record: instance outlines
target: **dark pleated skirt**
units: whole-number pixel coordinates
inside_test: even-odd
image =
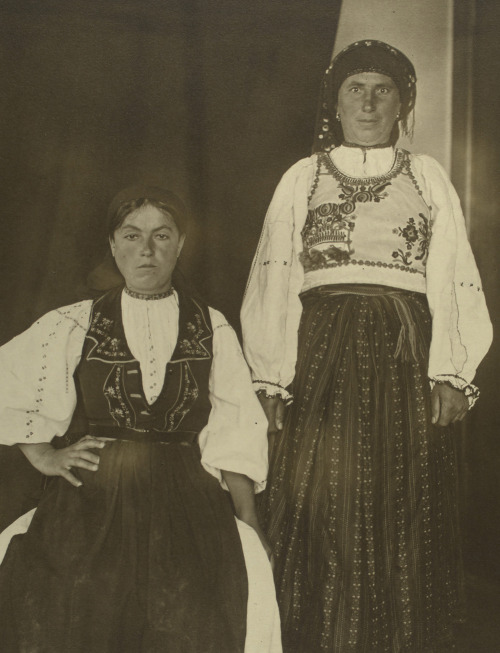
[[[455,438],[451,428],[438,428],[431,425],[430,394],[427,372],[431,320],[425,295],[381,287],[327,286],[304,293],[293,404],[288,410],[283,432],[275,448],[263,510],[276,559],[276,581],[284,632],[285,653],[408,652],[441,651],[453,646],[452,630],[463,611],[463,584],[458,526]]]
[[[202,468],[197,447],[178,444],[152,444],[116,441],[108,443],[100,453],[100,467],[98,472],[78,471],[84,485],[76,489],[60,478],[53,480],[46,491],[27,533],[13,538],[0,571],[0,649],[7,653],[243,653],[246,627],[247,582],[242,549],[229,499],[216,480]]]

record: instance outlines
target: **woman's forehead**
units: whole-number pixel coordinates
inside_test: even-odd
[[[172,229],[176,228],[176,224],[174,219],[171,214],[152,205],[145,205],[134,210],[126,216],[122,223],[121,228],[129,227],[142,228],[155,228],[164,227]]]
[[[389,76],[383,73],[368,71],[362,71],[351,75],[346,78],[343,83],[342,86],[357,84],[361,86],[365,85],[382,86],[387,86],[396,87],[394,80]]]

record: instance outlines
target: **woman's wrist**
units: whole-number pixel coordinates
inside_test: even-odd
[[[429,380],[431,386],[431,390],[437,385],[442,384],[447,385],[452,388],[463,392],[467,398],[469,405],[469,410],[474,406],[480,394],[478,387],[471,383],[469,383],[464,379],[458,375],[448,374],[439,374],[432,377]]]
[[[47,443],[22,443],[18,444],[18,447],[23,453],[32,465],[36,467],[39,462],[47,453],[47,452],[54,451],[54,447],[50,443],[46,442]]]
[[[265,380],[257,379],[252,382],[255,393],[263,393],[266,398],[280,398],[287,404],[291,402],[293,398],[291,394],[282,386],[280,384],[266,381]]]

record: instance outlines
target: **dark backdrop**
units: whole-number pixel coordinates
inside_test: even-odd
[[[195,221],[181,263],[202,294],[236,324],[244,286],[266,207],[279,177],[296,159],[309,155],[319,87],[333,47],[340,0],[77,0],[16,0],[0,3],[0,58],[2,87],[0,94],[0,214],[1,342],[13,336],[46,310],[79,298],[88,271],[100,260],[106,247],[103,220],[108,202],[117,190],[137,180],[167,186],[178,192],[190,206]]]
[[[238,313],[247,276],[267,206],[279,177],[292,163],[310,153],[320,82],[332,51],[341,0],[11,0],[0,0],[0,343],[15,335],[47,310],[85,297],[87,275],[102,259],[107,247],[104,218],[110,198],[122,187],[138,181],[166,186],[179,193],[191,209],[193,220],[181,260],[183,270],[204,297],[238,327]],[[36,502],[41,478],[16,448],[0,447],[0,529]],[[22,468],[25,483],[16,482]]]
[[[470,115],[470,149],[468,160],[471,167],[470,189],[471,197],[471,241],[481,273],[484,288],[494,327],[494,338],[492,348],[479,368],[476,381],[481,390],[481,396],[476,409],[470,413],[464,451],[464,461],[467,472],[462,479],[467,500],[465,517],[466,549],[466,560],[468,568],[484,576],[500,581],[500,547],[500,427],[499,392],[500,353],[500,275],[499,260],[500,230],[500,132],[498,128],[500,100],[500,5],[497,0],[459,0],[457,10],[468,18],[456,35],[462,45],[467,42],[464,65],[456,71],[463,84],[466,70],[470,66],[469,103]],[[462,135],[469,131],[460,114],[455,113],[455,131]]]

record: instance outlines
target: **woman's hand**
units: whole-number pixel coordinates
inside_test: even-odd
[[[436,384],[432,390],[431,397],[431,409],[432,423],[438,426],[446,426],[452,423],[462,420],[468,412],[469,404],[468,399],[462,391],[453,388],[446,384]]]
[[[268,421],[268,430],[269,456],[272,453],[274,446],[276,435],[283,429],[283,425],[285,409],[285,404],[283,400],[280,396],[270,397],[266,396],[265,392],[259,392],[257,395]]]
[[[62,449],[55,449],[49,443],[31,444],[21,444],[19,447],[34,467],[43,474],[47,476],[61,476],[74,486],[79,487],[83,483],[71,472],[71,468],[79,468],[91,471],[97,471],[99,467],[99,456],[90,450],[95,449],[100,449],[105,446],[105,442],[97,438],[87,435],[74,444]]]

